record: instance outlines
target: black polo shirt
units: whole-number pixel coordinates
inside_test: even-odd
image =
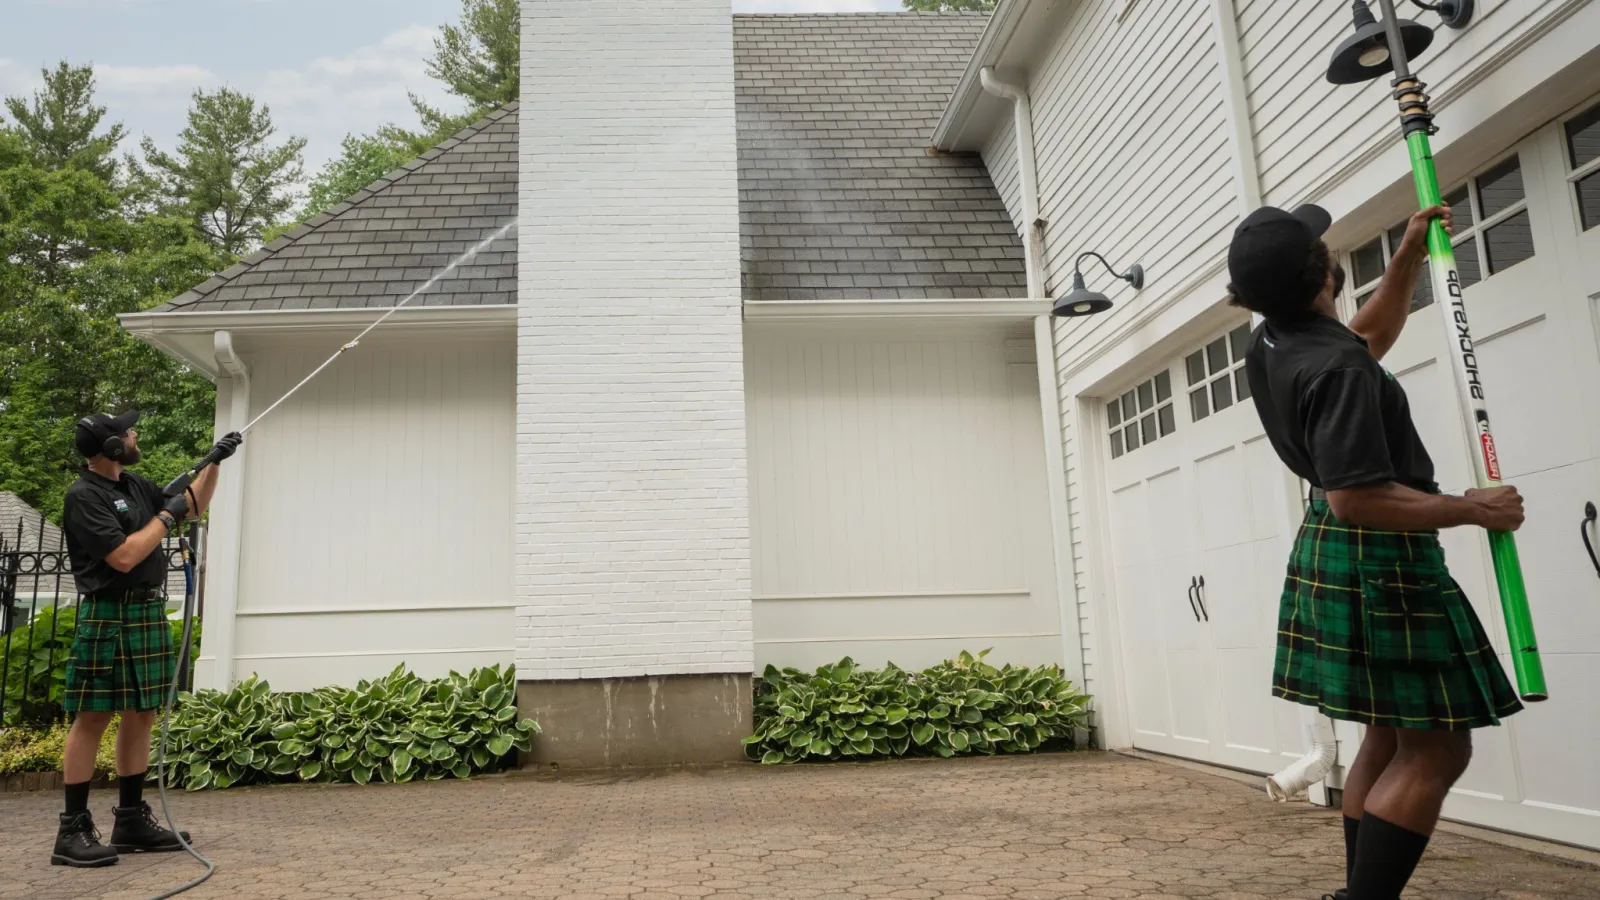
[[[1371,353],[1365,340],[1334,319],[1321,315],[1294,321],[1266,321],[1254,331],[1246,356],[1246,369],[1256,408],[1272,446],[1288,468],[1317,488],[1335,490],[1393,481],[1430,493],[1437,492],[1433,463],[1415,429],[1404,389]]]
[[[119,572],[105,562],[105,558],[123,544],[127,537],[145,527],[166,502],[161,487],[140,475],[127,471],[115,482],[84,467],[78,480],[69,487],[64,498],[63,527],[70,562],[79,592],[87,594],[111,590],[120,591],[141,588],[160,588],[167,572],[165,555],[158,547],[126,574]]]

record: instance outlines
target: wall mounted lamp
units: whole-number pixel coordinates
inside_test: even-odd
[[[1073,285],[1069,293],[1056,301],[1051,314],[1057,317],[1082,317],[1104,312],[1112,308],[1113,302],[1103,293],[1088,290],[1080,268],[1084,259],[1092,257],[1100,261],[1107,271],[1129,284],[1136,290],[1142,289],[1144,282],[1144,271],[1141,265],[1135,264],[1125,273],[1119,275],[1111,265],[1098,253],[1091,251],[1080,255],[1075,262]]]

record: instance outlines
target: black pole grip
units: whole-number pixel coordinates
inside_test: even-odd
[[[198,475],[207,467],[218,463],[224,458],[222,448],[214,446],[203,458],[198,461],[189,469],[167,484],[163,490],[164,495],[170,497],[175,496],[187,488]]]

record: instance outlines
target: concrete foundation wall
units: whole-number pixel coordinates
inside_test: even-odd
[[[565,770],[717,763],[745,760],[741,741],[752,731],[751,676],[742,674],[682,675],[550,681],[525,681],[518,684],[518,704],[521,715],[535,719],[543,729],[522,759],[523,765],[556,765]]]

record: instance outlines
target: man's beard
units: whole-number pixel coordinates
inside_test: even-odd
[[[118,461],[124,466],[132,466],[138,464],[142,458],[142,452],[136,447],[126,449],[122,458]]]

